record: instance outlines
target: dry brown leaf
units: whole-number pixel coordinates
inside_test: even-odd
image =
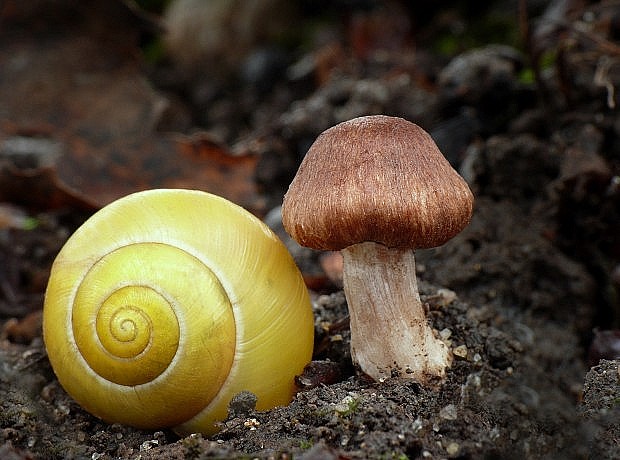
[[[0,200],[46,208],[63,206],[100,207],[119,197],[138,190],[162,187],[194,188],[217,193],[260,214],[263,204],[254,181],[256,158],[248,156],[234,157],[224,148],[203,135],[189,138],[158,133],[156,127],[170,106],[169,101],[153,87],[144,75],[137,45],[142,20],[121,1],[103,2],[80,2],[69,0],[57,2],[39,0],[37,9],[11,0],[0,11],[0,184]],[[18,139],[55,146],[56,152],[40,164],[20,165],[10,148]],[[40,154],[26,151],[21,158]]]

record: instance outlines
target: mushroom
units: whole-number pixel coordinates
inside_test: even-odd
[[[320,250],[342,250],[344,260],[343,279],[350,317],[352,359],[364,373],[377,380],[397,375],[414,379],[424,385],[443,379],[452,361],[452,354],[428,324],[417,286],[414,255],[416,249],[440,246],[461,231],[470,222],[474,198],[467,184],[443,156],[429,134],[415,124],[400,118],[378,115],[356,118],[339,124],[323,132],[310,147],[284,198],[282,212],[284,228],[301,245]]]

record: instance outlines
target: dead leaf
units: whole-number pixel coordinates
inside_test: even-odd
[[[0,332],[0,337],[4,337],[14,343],[27,344],[31,343],[34,338],[41,336],[42,320],[42,310],[37,310],[20,319],[12,318],[7,321]]]
[[[150,188],[173,187],[199,189],[218,194],[260,214],[264,205],[254,180],[255,156],[230,156],[228,149],[203,134],[189,137],[159,133],[155,129],[170,106],[168,99],[151,86],[143,71],[137,42],[145,21],[123,2],[63,1],[35,1],[37,8],[10,0],[0,11],[0,148],[5,154],[0,159],[0,200],[43,208],[52,208],[61,206],[100,207],[128,193]],[[7,159],[6,153],[18,139],[32,146],[40,142],[58,146],[56,153],[42,162],[25,165],[16,162],[15,156]],[[23,158],[36,156],[36,152],[24,152]]]

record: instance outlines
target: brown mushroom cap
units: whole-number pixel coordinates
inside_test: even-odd
[[[284,198],[282,212],[284,227],[291,236],[303,246],[325,250],[339,250],[357,243],[369,241],[380,243],[386,246],[415,249],[440,246],[461,231],[470,221],[473,205],[473,196],[467,184],[443,156],[429,134],[415,124],[400,118],[379,115],[356,118],[339,124],[323,132],[311,146],[303,161]]]

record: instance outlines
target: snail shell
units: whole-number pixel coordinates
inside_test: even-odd
[[[217,431],[217,422],[226,418],[228,404],[234,395],[246,389],[256,395],[258,411],[289,403],[294,390],[294,378],[311,359],[313,343],[313,319],[308,293],[297,267],[285,247],[266,225],[242,208],[222,198],[204,192],[185,190],[151,190],[126,196],[97,212],[72,235],[54,261],[45,297],[43,333],[49,359],[62,386],[85,409],[104,420],[144,428],[172,427],[180,433],[200,432],[210,434]]]

